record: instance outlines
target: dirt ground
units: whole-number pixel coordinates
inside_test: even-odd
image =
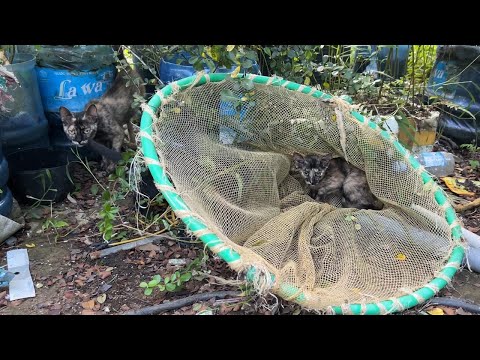
[[[0,315],[35,314],[70,314],[101,315],[116,314],[170,301],[199,293],[228,290],[239,291],[241,286],[236,274],[220,259],[204,249],[201,243],[185,235],[180,224],[176,226],[175,235],[180,241],[165,239],[146,245],[120,252],[98,259],[92,259],[89,254],[106,246],[97,226],[102,205],[101,193],[92,194],[91,187],[96,183],[85,169],[79,165],[74,172],[74,181],[82,185],[68,200],[50,207],[32,209],[26,206],[22,207],[27,226],[16,234],[16,243],[0,245],[0,266],[6,263],[5,256],[7,251],[17,248],[27,248],[30,260],[30,269],[36,289],[36,297],[12,302],[7,300],[7,289],[0,289]],[[194,303],[162,314],[310,314],[295,304],[271,298],[262,299],[252,295]],[[192,273],[193,279],[186,282],[183,288],[175,292],[165,292],[155,291],[149,296],[144,295],[144,290],[139,286],[142,281],[149,281],[154,275],[159,274],[164,277],[184,268],[196,259],[202,260]],[[468,300],[480,304],[480,275],[463,269],[440,294]],[[119,201],[122,219],[117,226],[117,231],[125,230],[127,239],[140,236],[135,232],[136,220],[133,214],[135,209],[133,195],[128,195],[124,200]],[[469,230],[480,235],[480,212],[478,208],[462,213],[461,219]],[[54,230],[41,230],[47,217],[68,222],[68,227],[58,229],[58,236]],[[470,154],[456,151],[465,161],[458,166],[459,174],[478,178],[478,173],[465,171]],[[436,307],[422,305],[404,312],[408,314],[422,314]],[[456,309],[441,307],[444,314],[457,314]],[[158,231],[162,228],[153,226],[150,231]]]

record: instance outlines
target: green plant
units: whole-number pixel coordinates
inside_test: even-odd
[[[119,208],[115,204],[111,196],[110,191],[104,190],[102,197],[103,202],[102,209],[99,214],[102,220],[99,222],[98,227],[99,230],[102,234],[104,241],[108,242],[112,239],[113,235],[113,223],[119,212]]]
[[[58,229],[66,227],[70,226],[69,225],[68,223],[62,220],[58,220],[50,217],[51,218],[46,219],[42,225],[42,231],[45,232],[52,229],[55,233],[55,242],[57,241],[59,237],[61,237],[60,233],[59,233]],[[48,233],[47,236],[48,238]]]
[[[148,296],[152,294],[153,290],[157,287],[161,292],[165,291],[172,292],[180,290],[183,286],[183,284],[189,281],[198,274],[198,270],[201,265],[205,262],[207,258],[206,253],[202,257],[198,257],[191,262],[189,264],[186,268],[180,271],[176,271],[172,274],[163,278],[157,274],[148,282],[145,281],[140,283],[140,287],[145,289],[144,294]]]
[[[144,294],[148,296],[152,294],[154,288],[157,287],[161,292],[165,291],[169,292],[173,292],[177,291],[182,288],[183,284],[189,281],[192,277],[192,273],[188,271],[181,273],[180,271],[176,271],[176,272],[169,276],[163,278],[159,275],[155,275],[149,282],[141,282],[140,287],[145,289]]]
[[[475,146],[477,145],[472,144],[468,143],[470,144],[461,144],[460,147],[461,148],[465,149],[472,153],[478,152],[480,151],[480,147]]]
[[[480,167],[480,161],[476,160],[469,160],[469,163],[473,171],[474,170],[475,170]]]

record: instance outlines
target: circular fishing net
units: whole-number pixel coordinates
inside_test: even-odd
[[[229,263],[232,268],[247,275],[259,291],[269,291],[309,308],[334,313],[372,314],[399,311],[425,301],[446,285],[460,265],[463,255],[460,226],[454,211],[442,191],[413,157],[393,137],[354,111],[350,104],[312,88],[280,79],[253,75],[234,79],[225,74],[201,74],[169,85],[156,94],[144,108],[141,126],[142,147],[145,159],[158,187],[177,214],[208,247]],[[316,202],[306,194],[301,182],[290,171],[293,151],[305,154],[334,154],[365,171],[371,191],[385,204],[383,210],[360,210]]]

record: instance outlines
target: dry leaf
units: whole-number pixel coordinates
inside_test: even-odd
[[[448,307],[442,307],[442,308],[445,313],[445,315],[455,315],[455,311],[456,309]]]
[[[93,300],[88,300],[90,301],[82,302],[81,305],[82,307],[87,310],[91,310],[93,309],[95,305],[95,301]]]
[[[226,52],[231,52],[235,47],[235,45],[227,45],[226,50],[228,51]]]
[[[143,245],[137,247],[136,249],[143,251],[155,251],[160,252],[160,250],[159,246],[151,243]]]
[[[107,296],[106,294],[103,294],[99,296],[98,295],[97,299],[96,299],[99,304],[103,304],[106,300]]]
[[[231,77],[234,78],[238,75],[241,69],[241,66],[237,66],[233,72],[231,73]]]
[[[406,259],[406,255],[402,253],[400,253],[396,255],[395,258],[396,259],[400,261],[405,261]]]
[[[467,312],[462,308],[457,308],[459,309],[456,309],[455,313],[458,315],[472,315],[471,313]]]
[[[24,245],[28,248],[34,248],[35,246],[35,244],[33,243],[28,243],[30,244],[26,244]]]
[[[433,315],[445,315],[444,311],[440,308],[436,307],[438,308],[434,308],[431,310],[427,311],[428,314]]]
[[[110,271],[114,270],[114,267],[107,267],[105,271],[112,272]]]
[[[104,279],[110,276],[111,276],[111,272],[109,271],[103,271],[105,272],[100,272],[99,274],[101,279]]]
[[[38,289],[43,287],[44,285],[42,283],[38,283],[34,286],[36,286],[37,289],[38,287]]]

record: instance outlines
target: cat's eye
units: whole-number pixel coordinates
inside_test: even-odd
[[[90,133],[90,129],[85,129],[84,132],[86,134]]]

